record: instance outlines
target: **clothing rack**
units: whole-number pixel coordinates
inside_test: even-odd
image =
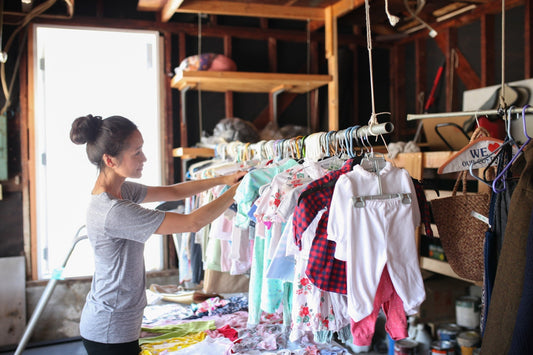
[[[316,136],[320,135],[320,139],[315,142],[323,148],[324,156],[329,156],[329,149],[333,143],[334,148],[347,149],[354,149],[342,144],[353,138],[362,142],[365,137],[381,135],[391,133],[395,126],[390,122],[371,125],[350,127],[344,130],[314,133],[308,136],[304,136],[282,139],[278,140],[262,141],[255,143],[230,142],[226,144],[225,148],[221,149],[220,145],[214,146],[215,156],[226,156],[218,151],[223,150],[226,154],[229,146],[231,150],[229,155],[235,158],[235,154],[241,154],[246,155],[246,150],[250,156],[250,152],[261,153],[265,147],[270,147],[270,151],[267,158],[280,157],[291,157],[299,159],[309,155],[304,152],[309,152],[308,145],[312,136]],[[362,146],[368,147],[363,141]],[[367,138],[367,144],[370,145],[370,143]]]
[[[324,132],[318,132],[326,135],[332,133],[336,138],[343,137],[349,134],[353,138],[361,139],[370,136],[377,136],[393,132],[395,126],[390,122],[386,122],[373,125],[358,126],[350,127],[344,130]],[[179,157],[183,159],[189,159],[199,157],[216,157],[218,148],[217,145],[200,145],[202,146],[186,148],[182,147],[173,149],[173,157]],[[295,137],[284,139],[267,141],[263,141],[256,143],[229,142],[224,144],[237,144],[242,147],[253,148],[259,144],[266,145],[284,144],[284,142],[289,142],[301,138],[306,139],[303,137]]]
[[[407,114],[407,121],[434,118],[446,118],[466,116],[481,116],[500,115],[505,112],[508,113],[508,110],[498,109],[493,109],[489,110],[468,111],[452,112],[437,113],[419,114]],[[522,113],[522,108],[517,107],[511,109],[511,114]],[[528,113],[533,113],[533,107],[528,107],[525,112]]]

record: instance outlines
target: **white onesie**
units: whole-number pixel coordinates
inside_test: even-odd
[[[388,161],[380,172],[382,193],[410,193],[412,203],[404,204],[400,198],[366,200],[366,206],[361,208],[354,206],[352,196],[379,195],[379,186],[376,174],[356,165],[352,171],[338,178],[332,198],[327,230],[329,239],[337,243],[335,258],[347,261],[347,280],[348,312],[355,322],[359,321],[369,315],[373,309],[373,302],[384,266],[387,265],[394,288],[402,300],[407,315],[417,313],[419,307],[426,297],[420,270],[415,240],[415,228],[420,224],[420,213],[413,183],[406,170],[393,167]]]

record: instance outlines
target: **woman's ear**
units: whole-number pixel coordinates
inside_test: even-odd
[[[114,158],[111,156],[107,154],[104,154],[102,158],[104,162],[104,163],[107,167],[112,168],[116,166],[117,165]]]

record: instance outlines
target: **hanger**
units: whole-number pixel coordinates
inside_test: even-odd
[[[492,184],[492,188],[495,193],[503,192],[506,188],[506,185],[504,175],[518,157],[521,153],[527,144],[530,142],[531,138],[527,133],[527,127],[526,123],[525,112],[529,105],[525,105],[522,110],[522,119],[524,135],[526,139],[525,143],[521,145],[517,152],[513,156],[510,161],[495,178]],[[499,189],[498,186],[499,181],[503,183],[502,189]]]
[[[488,137],[482,137],[472,140],[465,146],[446,160],[437,170],[438,174],[443,174],[471,169],[470,167],[472,164],[472,169],[476,169],[481,167],[485,167],[487,162],[490,161],[489,157],[499,150],[504,141],[496,138]]]
[[[354,140],[359,147],[357,136],[357,135],[352,132],[357,132],[357,130],[361,127],[358,125],[351,127],[348,129],[349,149],[350,153],[349,154],[350,158],[355,158],[357,155],[357,151],[354,146]]]
[[[325,145],[324,149],[326,153],[325,154],[326,158],[327,157],[331,156],[331,143],[330,138],[334,133],[334,131],[330,131],[326,133],[325,138]]]
[[[489,181],[486,177],[487,170],[502,156],[500,155],[506,151],[503,148],[507,146],[516,144],[513,138],[510,133],[511,118],[511,114],[514,106],[508,108],[507,114],[508,116],[506,122],[506,134],[507,136],[504,142],[487,156],[480,159],[474,160],[470,163],[468,168],[470,175],[479,181],[491,187],[492,187],[492,181]],[[486,166],[483,172],[483,177],[481,177],[476,174],[474,174],[473,169],[483,167],[481,166]],[[477,114],[476,119],[477,121]]]
[[[343,131],[343,139],[345,150],[346,155],[347,153],[348,158],[352,158],[353,156],[352,144],[350,137],[350,133],[352,129],[352,127],[348,128]]]
[[[380,169],[376,170],[376,174],[378,185],[378,194],[373,195],[355,196],[352,197],[352,202],[355,208],[362,208],[366,206],[366,200],[380,200],[400,198],[402,204],[410,204],[412,200],[411,193],[383,193],[382,189],[381,178],[379,171],[381,170],[379,167],[379,161],[383,160],[386,164],[384,157],[377,156],[373,156],[369,158],[373,161],[375,169]]]

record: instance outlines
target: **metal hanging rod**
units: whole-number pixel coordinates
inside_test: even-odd
[[[366,125],[359,128],[353,131],[353,134],[356,134],[357,138],[361,138],[367,136],[376,136],[384,134],[389,134],[393,132],[394,128],[393,123],[389,122],[384,122],[386,123],[381,123],[370,126]],[[337,132],[340,135],[344,134],[345,130],[341,130]]]
[[[467,116],[472,116],[497,115],[501,115],[504,111],[507,112],[506,110],[500,109],[492,109],[490,110],[467,111],[455,112],[436,113],[420,114],[407,114],[407,121],[416,120],[426,119],[431,118],[445,118]],[[511,114],[522,113],[522,108],[517,107],[512,109],[511,110]],[[533,113],[533,107],[528,107],[525,112],[528,113]]]

